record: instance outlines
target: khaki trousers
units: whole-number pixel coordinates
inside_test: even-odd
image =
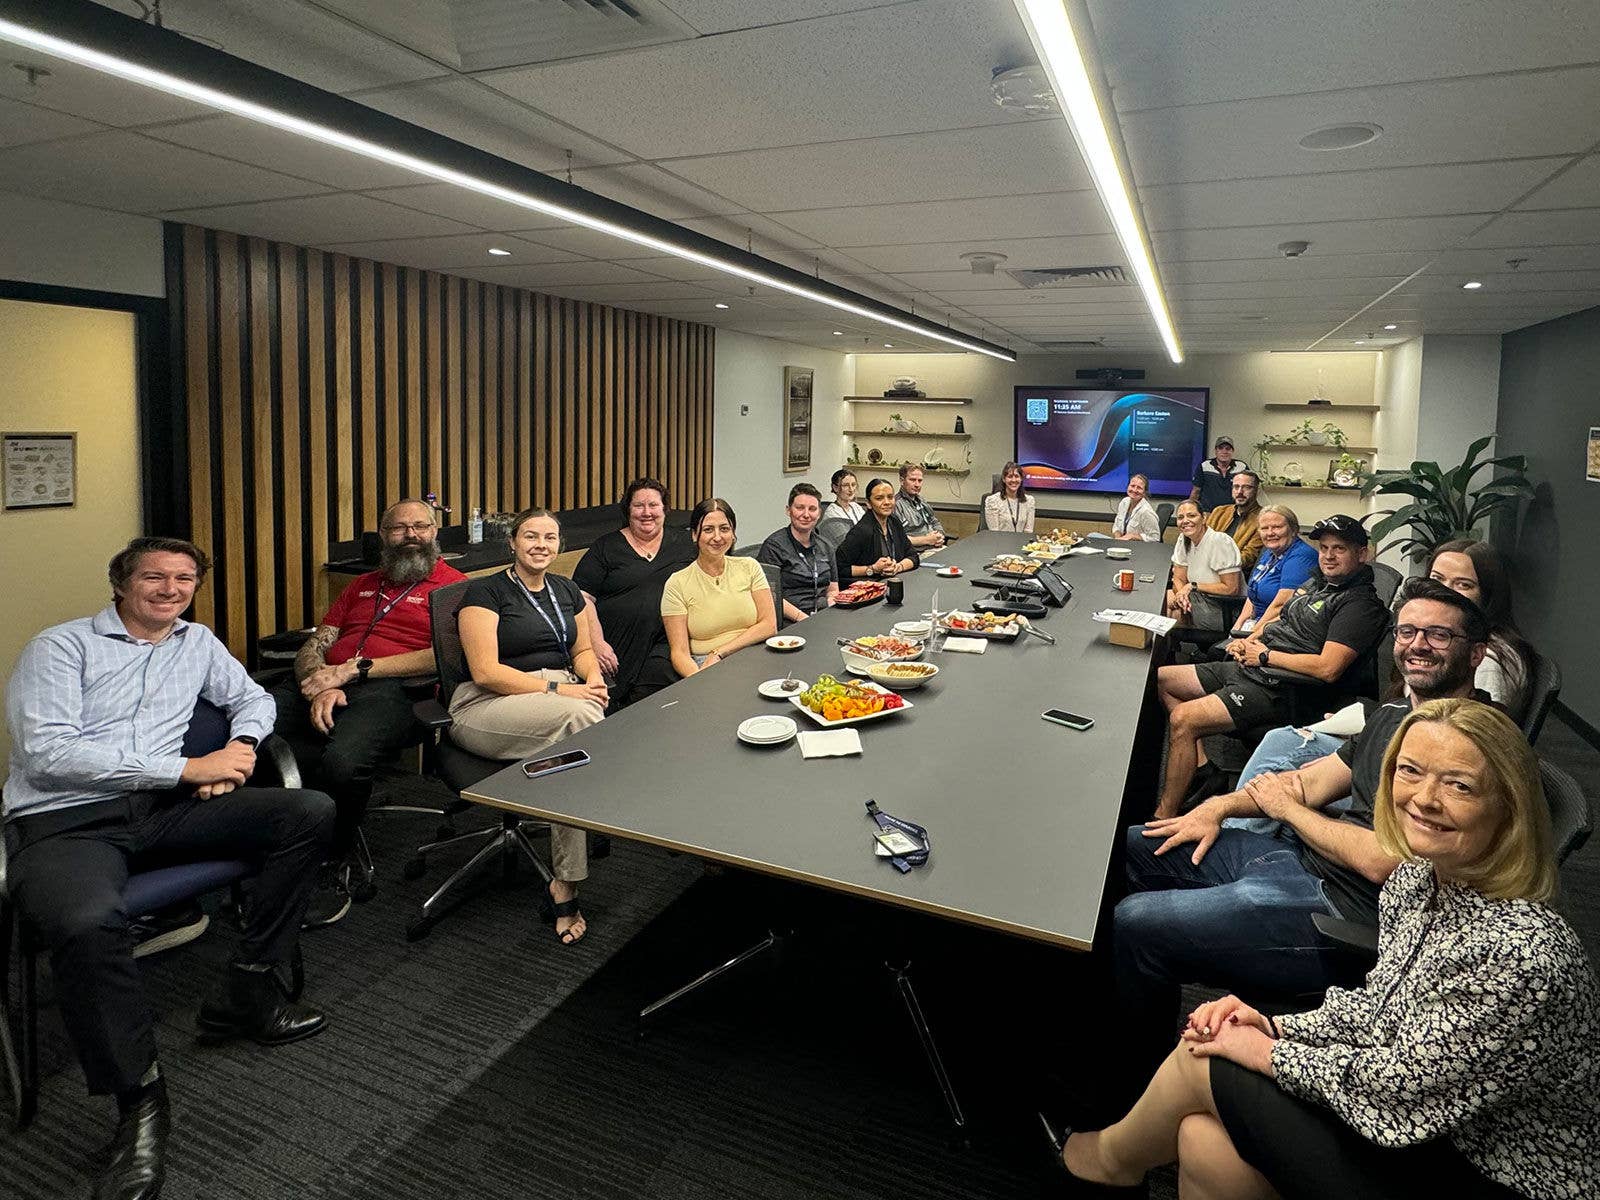
[[[537,756],[573,734],[603,719],[604,711],[599,703],[546,693],[500,695],[468,680],[457,687],[451,699],[450,713],[454,723],[449,736],[465,750],[485,758],[515,761]],[[551,824],[551,870],[557,879],[573,883],[587,878],[587,848],[585,831],[567,826]],[[561,683],[582,682],[566,670],[538,671],[541,678]]]

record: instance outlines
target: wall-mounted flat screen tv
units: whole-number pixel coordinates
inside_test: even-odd
[[[1019,386],[1015,388],[1015,459],[1022,468],[1029,490],[1067,492],[1124,493],[1132,473],[1148,475],[1151,496],[1188,496],[1195,468],[1207,454],[1209,389],[1200,387],[1150,388]]]

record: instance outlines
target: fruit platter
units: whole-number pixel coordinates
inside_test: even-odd
[[[812,686],[799,695],[790,697],[790,702],[800,708],[819,724],[829,727],[853,724],[876,719],[914,707],[911,703],[895,692],[873,683],[842,682],[829,675],[821,675]]]
[[[999,640],[1014,640],[1019,636],[1027,618],[1016,615],[953,611],[941,616],[940,622],[941,628],[954,635]]]
[[[1040,561],[1008,555],[999,557],[989,564],[986,569],[991,575],[1019,578],[1029,578],[1036,575],[1042,565]]]
[[[1048,554],[1059,556],[1076,545],[1081,539],[1064,529],[1045,533],[1023,545],[1023,552],[1030,554]]]
[[[879,581],[859,580],[838,592],[834,602],[834,608],[849,609],[863,607],[883,599],[887,593],[887,586]]]

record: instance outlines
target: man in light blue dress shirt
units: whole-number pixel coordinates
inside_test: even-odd
[[[46,629],[26,645],[9,683],[5,710],[14,748],[2,799],[9,888],[32,940],[50,954],[61,1015],[83,1066],[91,1094],[115,1094],[122,1118],[95,1196],[155,1197],[164,1176],[168,1110],[149,1007],[140,983],[122,890],[131,872],[185,861],[241,859],[258,865],[236,954],[197,1020],[203,1038],[249,1037],[262,1044],[281,1044],[319,1032],[325,1020],[317,1010],[284,999],[271,968],[292,958],[314,872],[331,837],[334,805],[322,792],[250,787],[257,742],[272,731],[276,706],[208,628],[181,620],[207,568],[205,556],[189,542],[139,537],[112,560],[109,573],[115,601],[97,614]],[[224,713],[232,740],[211,754],[185,756],[183,742],[199,699]]]

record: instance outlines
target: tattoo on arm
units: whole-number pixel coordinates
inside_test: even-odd
[[[319,626],[297,653],[294,663],[294,673],[297,681],[302,681],[313,672],[324,665],[324,656],[326,652],[338,638],[340,630],[335,626]]]

